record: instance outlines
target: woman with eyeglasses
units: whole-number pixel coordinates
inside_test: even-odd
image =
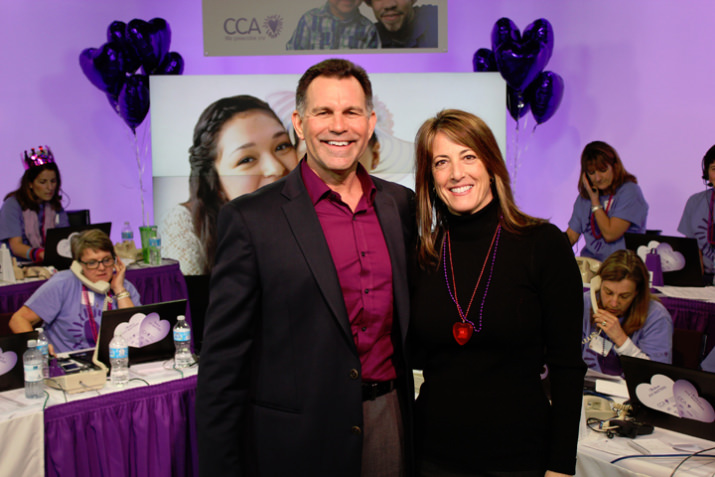
[[[618,154],[613,147],[602,141],[593,141],[585,146],[581,158],[581,172],[578,185],[579,195],[574,203],[572,215],[566,233],[573,246],[583,234],[585,241],[585,245],[581,252],[581,256],[588,257],[603,261],[615,251],[625,249],[624,233],[645,233],[648,205],[637,182],[636,177],[626,171]]]
[[[704,284],[712,286],[715,275],[715,239],[714,212],[715,194],[713,187],[715,180],[715,144],[707,152],[702,160],[702,178],[705,183],[705,190],[692,195],[687,202],[678,227],[678,231],[687,237],[696,239],[701,250],[704,270]]]
[[[5,196],[0,212],[0,241],[5,243],[18,260],[40,263],[44,260],[44,247],[46,230],[51,228],[69,226],[69,219],[62,206],[61,183],[61,176],[53,155],[48,146],[40,146],[24,152],[22,160],[25,171],[20,181],[19,187]]]
[[[91,348],[96,345],[101,318],[103,311],[140,305],[140,296],[133,284],[125,279],[126,268],[120,258],[115,255],[113,245],[109,237],[99,229],[89,229],[72,238],[72,255],[74,260],[70,270],[60,271],[39,287],[27,301],[10,319],[9,326],[14,333],[32,331],[34,326],[43,321],[48,340],[56,352],[65,352],[82,349]]]

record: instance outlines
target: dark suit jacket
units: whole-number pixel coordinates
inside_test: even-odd
[[[196,408],[201,476],[231,475],[290,476],[360,476],[362,429],[361,365],[354,343],[337,274],[316,213],[297,168],[285,178],[228,204],[219,212],[217,256],[211,279],[211,291],[199,370]],[[413,243],[415,226],[413,192],[403,186],[373,178],[376,187],[375,206],[391,258],[393,275],[395,364],[398,370],[398,392],[403,398],[403,419],[406,423],[405,435],[409,445],[412,400],[414,396],[411,372],[406,365],[404,348],[409,312],[407,273],[407,249]]]

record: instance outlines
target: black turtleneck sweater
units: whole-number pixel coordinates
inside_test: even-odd
[[[461,472],[537,470],[551,470],[568,474],[574,473],[585,367],[581,357],[583,298],[581,277],[572,250],[561,231],[551,224],[542,224],[518,236],[501,229],[488,293],[483,299],[491,265],[488,260],[481,283],[475,294],[468,317],[478,327],[483,300],[482,326],[464,346],[459,345],[452,335],[452,325],[461,319],[446,287],[443,263],[435,270],[416,271],[411,334],[416,358],[414,367],[423,369],[425,380],[416,403],[416,455]],[[501,214],[496,200],[471,216],[448,216],[452,259],[459,303],[466,310]],[[540,377],[544,363],[548,365],[551,400],[550,404]]]

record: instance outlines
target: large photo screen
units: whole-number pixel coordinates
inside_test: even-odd
[[[292,170],[303,156],[305,148],[297,139],[290,118],[295,107],[295,91],[300,75],[266,75],[184,76],[152,76],[150,88],[154,220],[161,230],[175,230],[183,224],[183,232],[175,235],[181,238],[192,234],[189,222],[190,174],[214,177],[202,184],[204,201],[213,200],[204,189],[210,188],[222,195],[221,201],[230,200],[279,179]],[[505,151],[506,110],[505,105],[506,85],[499,73],[400,73],[396,74],[371,74],[377,123],[374,136],[360,162],[373,174],[414,189],[414,138],[422,123],[444,108],[459,108],[480,116],[493,130],[503,155]],[[195,127],[203,135],[216,139],[229,137],[237,145],[250,145],[251,152],[241,159],[207,161],[212,145],[190,151]],[[175,244],[167,242],[171,237],[164,237],[163,245],[171,250]],[[252,134],[269,138],[259,142]],[[200,240],[196,239],[193,246],[200,247]],[[182,272],[190,269],[182,263]],[[173,227],[162,227],[170,221]],[[237,115],[236,111],[250,110]]]

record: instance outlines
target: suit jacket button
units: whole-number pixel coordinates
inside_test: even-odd
[[[359,373],[357,369],[351,369],[349,375],[351,379],[358,379],[359,377]]]
[[[360,427],[358,426],[353,426],[351,429],[351,433],[358,436],[362,434],[362,431]]]

